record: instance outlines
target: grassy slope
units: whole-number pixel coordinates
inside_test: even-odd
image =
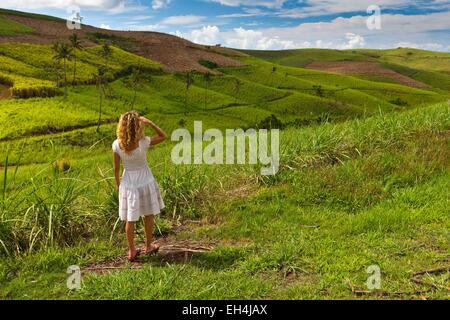
[[[54,54],[49,46],[41,45],[4,43],[0,45],[0,77],[12,80],[13,84],[13,89],[22,89],[46,87],[55,87],[56,79],[55,62],[53,58]],[[104,60],[100,56],[100,46],[88,48],[77,53],[77,66],[76,81],[79,83],[92,83],[98,67],[104,64]],[[157,70],[161,67],[158,63],[132,54],[118,48],[112,47],[113,54],[108,64],[111,73],[115,74],[119,74],[132,66],[139,66],[147,70]],[[73,69],[74,65],[70,60],[67,64],[67,80],[71,83],[73,79]],[[59,73],[63,78],[63,68]]]
[[[33,29],[25,25],[21,24],[9,19],[8,18],[4,16],[0,16],[0,36],[13,36],[22,33],[28,33],[33,31]],[[2,13],[1,9],[0,11],[0,15]]]
[[[214,126],[215,120],[226,116],[227,120],[220,123],[226,125],[247,127],[254,125],[271,114],[274,114],[285,122],[300,119],[318,119],[325,113],[338,118],[349,118],[373,113],[379,110],[400,110],[413,106],[445,100],[445,95],[432,91],[415,89],[393,84],[372,82],[358,79],[297,68],[278,66],[277,71],[272,75],[272,64],[253,58],[245,58],[248,67],[222,69],[226,76],[212,77],[206,93],[205,88],[206,84],[202,76],[196,75],[189,94],[189,103],[185,106],[185,86],[183,76],[157,75],[151,77],[149,83],[139,90],[136,108],[143,112],[151,112],[156,119],[162,119],[163,124],[171,128],[176,126],[179,121],[195,118],[205,121],[208,126]],[[53,132],[94,124],[98,100],[95,88],[91,86],[72,88],[67,103],[59,97],[24,101],[13,100],[4,103],[4,114],[9,116],[14,126],[1,130],[0,139],[11,139],[24,134]],[[14,86],[18,88],[52,86],[51,82],[54,77],[52,54],[49,46],[1,44],[0,50],[3,63],[0,68],[0,74],[14,81]],[[112,85],[113,95],[105,101],[104,120],[112,120],[117,118],[119,114],[127,109],[133,95],[132,91],[126,88],[122,80],[118,80]],[[104,63],[99,56],[99,47],[93,47],[78,53],[77,82],[91,82],[97,66]],[[150,61],[133,55],[114,47],[114,53],[109,65],[114,73],[118,73],[132,65],[140,65],[144,67],[157,69],[158,65]],[[55,113],[60,115],[56,118],[40,119],[40,115],[36,114],[35,121],[31,121],[34,112],[39,113],[41,103],[49,110],[62,103],[67,105],[65,109]],[[80,110],[92,119],[89,123],[83,119],[78,124],[71,120],[71,111]],[[68,62],[68,78],[71,80],[73,63]],[[406,107],[393,104],[398,98],[407,103]],[[28,125],[14,132],[17,125],[25,121]],[[320,86],[322,91],[320,95],[314,90],[315,86]],[[236,92],[236,81],[240,81],[240,90]],[[27,108],[27,115],[16,112]]]
[[[283,65],[302,68],[314,61],[338,61],[345,60],[360,61],[373,60],[371,58],[356,52],[351,52],[339,50],[308,49],[307,49],[303,49],[299,50],[270,51],[250,50],[244,50],[244,52],[252,56]]]
[[[317,71],[276,65],[276,72],[272,73],[273,64],[254,58],[244,58],[242,59],[249,67],[221,69],[224,72],[242,78],[268,86],[292,90],[311,95],[316,95],[314,86],[321,86],[324,92],[323,97],[333,101],[339,101],[345,105],[356,106],[369,113],[375,111],[380,107],[387,110],[397,108],[390,102],[398,98],[403,99],[411,106],[432,102],[442,101],[446,96],[446,94],[427,90],[422,90],[389,83],[381,83],[363,80],[354,77],[331,74]]]
[[[287,66],[296,67],[304,67],[314,61],[366,61],[379,62],[382,67],[388,68],[434,87],[444,90],[448,92],[450,89],[450,53],[436,52],[405,48],[400,49],[382,50],[368,49],[346,50],[342,51],[336,50],[312,49],[289,50],[283,51],[244,51],[253,56],[275,63]],[[386,79],[370,77],[372,78],[361,77],[364,79],[381,82],[386,82]]]
[[[158,258],[145,259],[144,269],[118,271],[107,274],[84,274],[82,291],[70,292],[65,289],[66,267],[73,264],[86,266],[92,263],[121,256],[124,239],[112,244],[102,241],[61,250],[51,249],[13,259],[4,259],[0,265],[0,296],[5,298],[174,299],[284,298],[288,299],[361,298],[350,290],[349,283],[364,289],[367,265],[378,264],[382,271],[382,295],[372,294],[364,297],[379,298],[446,298],[448,292],[438,286],[446,286],[446,274],[426,276],[423,280],[436,286],[419,285],[411,281],[411,272],[445,266],[448,260],[450,218],[447,214],[450,155],[449,151],[450,109],[448,103],[395,114],[377,116],[363,121],[355,120],[340,124],[329,124],[301,129],[290,129],[282,133],[282,169],[275,178],[254,184],[254,170],[233,171],[229,166],[195,167],[193,176],[207,176],[211,206],[199,206],[200,214],[216,222],[195,226],[177,235],[177,239],[192,239],[208,242],[212,239],[219,244],[213,252],[196,255],[188,264],[164,263]],[[100,156],[74,163],[75,175],[80,181],[100,179],[98,168],[105,171],[109,164],[108,156]],[[181,177],[177,167],[165,167],[170,147],[157,148],[151,159],[157,177],[165,186],[167,176]],[[222,181],[227,191],[242,187],[237,183],[227,187],[228,182],[239,178],[250,186],[245,198],[235,197],[220,198],[221,191],[213,192],[213,181]]]

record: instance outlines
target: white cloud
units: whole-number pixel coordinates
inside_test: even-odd
[[[181,16],[174,16],[168,17],[162,20],[160,24],[171,25],[188,25],[198,23],[204,20],[206,18],[202,16],[188,15],[183,15]]]
[[[150,24],[146,25],[136,24],[131,24],[133,25],[129,25],[127,29],[131,31],[157,31],[165,28],[166,27],[160,24]]]
[[[112,9],[120,6],[120,5],[128,3],[128,1],[122,0],[23,0],[19,1],[15,0],[2,0],[1,6],[5,8],[28,9],[50,8],[65,9],[69,7],[74,5],[83,8],[87,8],[91,9],[95,8],[100,9]]]
[[[210,1],[218,3],[222,5],[235,7],[244,6],[258,6],[270,8],[282,8],[283,4],[288,1],[286,0],[210,0]]]
[[[366,23],[367,16],[355,16],[348,18],[344,18],[340,17],[328,22],[304,23],[294,27],[283,27],[260,29],[264,36],[270,38],[277,36],[281,39],[293,41],[298,44],[306,41],[322,47],[326,45],[331,48],[360,47],[369,47],[374,48],[389,47],[393,47],[400,42],[408,42],[417,44],[436,43],[441,43],[444,49],[449,44],[448,33],[450,29],[450,12],[444,12],[419,15],[383,14],[382,19],[382,30],[368,30]],[[348,35],[353,33],[355,36]]]
[[[213,45],[220,43],[230,47],[242,49],[257,49],[261,50],[282,49],[292,49],[298,46],[292,41],[287,41],[280,39],[277,37],[269,38],[264,36],[262,32],[253,30],[247,30],[243,28],[236,28],[231,31],[225,32],[221,32],[217,26],[206,26],[202,28],[194,30],[188,33],[182,33],[179,31],[173,33],[178,36],[200,44]]]
[[[363,36],[348,32],[345,37],[348,41],[347,43],[341,46],[341,49],[350,49],[361,48],[365,46],[365,40]]]
[[[168,7],[171,2],[171,0],[153,0],[152,3],[152,9],[157,10],[162,9]]]
[[[106,29],[110,30],[111,29],[110,25],[104,24],[103,23],[99,26],[101,27],[99,28]]]
[[[228,14],[218,15],[219,18],[235,18],[248,17],[263,16],[268,15],[268,12],[266,12],[262,10],[254,8],[244,8],[242,13],[238,13]]]
[[[39,9],[43,9],[47,8],[52,9],[68,10],[74,6],[80,7],[81,11],[86,10],[101,10],[111,14],[118,14],[128,12],[142,11],[148,8],[141,5],[134,0],[19,0],[1,0],[0,6],[4,8],[22,10]],[[69,15],[72,12],[68,12]]]
[[[381,7],[381,9],[398,9],[412,7],[422,9],[445,10],[450,9],[450,1],[446,0],[429,0],[425,1],[417,0],[414,1],[408,0],[345,0],[305,0],[301,2],[306,5],[292,8],[279,10],[275,14],[282,17],[295,18],[305,18],[315,16],[322,16],[334,14],[354,12],[365,12],[369,6],[374,5]]]
[[[210,45],[220,43],[226,46],[244,49],[254,49],[269,50],[276,49],[309,48],[315,47],[320,48],[350,49],[368,47],[372,48],[409,47],[414,47],[432,50],[449,50],[448,32],[439,32],[443,30],[450,30],[450,12],[423,15],[410,15],[388,14],[383,15],[382,30],[368,30],[366,23],[367,16],[356,16],[349,18],[337,18],[328,22],[304,23],[294,27],[265,28],[255,29],[235,28],[231,30],[221,30],[216,26],[209,26],[183,33],[177,33],[193,42]]]
[[[214,45],[221,42],[220,33],[220,29],[216,26],[205,26],[200,29],[195,30],[191,31],[190,36],[189,34],[189,39],[194,42],[209,45]],[[182,33],[181,36],[183,36]]]
[[[232,47],[243,49],[273,50],[274,49],[292,49],[297,46],[294,41],[288,40],[283,40],[276,36],[272,37],[268,37],[264,36],[263,32],[259,31],[252,30],[248,30],[241,28],[235,28],[232,32],[228,33],[224,38],[226,45]]]
[[[283,17],[294,18],[302,18],[352,12],[365,12],[370,5],[377,5],[384,9],[397,9],[415,7],[420,9],[443,10],[450,9],[450,1],[446,0],[375,0],[298,0],[299,5],[286,8],[283,5],[289,1],[285,0],[208,0],[211,2],[215,2],[225,6],[238,7],[242,6],[247,7],[254,6],[265,7],[276,11],[266,13]],[[238,17],[245,17],[245,14],[237,13],[231,16]]]
[[[154,17],[155,16],[141,15],[136,15],[138,16],[133,16],[132,15],[131,20],[135,21],[139,21],[153,19]]]

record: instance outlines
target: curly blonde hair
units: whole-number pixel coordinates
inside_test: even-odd
[[[131,153],[131,152],[137,148],[139,144],[139,140],[143,138],[144,132],[139,113],[132,111],[121,115],[117,128],[117,136],[120,148],[127,154]]]

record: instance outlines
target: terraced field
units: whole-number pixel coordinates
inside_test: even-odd
[[[392,82],[417,87],[423,87],[421,84],[450,91],[450,71],[448,67],[450,63],[450,53],[435,52],[406,48],[388,50],[372,50],[368,49],[346,50],[342,51],[334,50],[308,49],[277,51],[243,51],[246,53],[271,62],[288,66],[316,69],[324,71],[329,71],[356,76],[368,80],[383,82]]]

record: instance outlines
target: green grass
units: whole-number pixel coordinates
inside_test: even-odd
[[[12,87],[13,95],[18,98],[45,97],[49,97],[61,94],[62,90],[57,89],[57,79],[59,74],[60,79],[64,79],[64,73],[61,62],[59,73],[56,71],[54,56],[50,46],[19,43],[5,43],[0,45],[0,83],[7,84]],[[159,64],[153,61],[132,54],[118,48],[112,47],[112,56],[108,61],[109,72],[116,78],[129,74],[133,68],[139,68],[144,72],[151,74],[161,74],[161,68]],[[90,84],[95,83],[95,76],[99,67],[105,65],[106,61],[100,57],[101,46],[87,48],[77,53],[77,70],[75,84]],[[67,61],[67,75],[68,83],[73,83],[73,71],[74,65],[73,61]]]
[[[365,61],[371,58],[356,52],[336,50],[310,49],[301,49],[299,50],[267,51],[251,50],[242,50],[246,53],[252,56],[286,66],[297,67],[305,67],[313,61],[343,61],[347,60],[356,61]]]
[[[315,61],[365,61],[384,62],[396,64],[415,69],[430,71],[445,72],[450,72],[450,54],[443,52],[436,52],[407,48],[400,48],[398,49],[381,50],[369,49],[343,50],[315,49],[306,49],[275,51],[260,51],[244,50],[244,52],[252,56],[282,65],[302,68]]]
[[[0,134],[0,140],[19,138],[24,136],[37,135],[57,130],[61,130],[67,127],[95,125],[96,111],[84,108],[80,103],[69,104],[61,98],[44,99],[40,98],[27,100],[9,100],[2,103],[2,112],[0,116],[0,121],[6,125],[1,127]],[[47,115],[52,113],[52,118]]]
[[[382,51],[380,59],[381,61],[385,61],[420,70],[432,71],[450,73],[450,53],[442,52],[434,52],[415,49],[405,48],[401,49],[395,49]],[[366,51],[361,50],[362,54]]]
[[[244,58],[241,60],[249,66],[238,68],[230,68],[220,69],[225,73],[249,81],[255,82],[265,86],[275,87],[281,89],[299,92],[310,95],[317,96],[317,91],[313,88],[320,86],[323,92],[322,98],[326,98],[332,101],[347,105],[356,109],[362,109],[369,113],[375,112],[380,108],[387,110],[398,108],[390,102],[398,98],[406,101],[409,106],[417,106],[423,104],[440,102],[447,99],[448,93],[417,89],[396,84],[375,82],[356,78],[356,77],[345,76],[298,68],[277,65],[276,71],[272,72],[274,64],[253,58]]]
[[[16,44],[6,43],[0,45],[0,53],[5,63],[1,65],[0,70],[16,73],[20,75],[55,81],[56,80],[54,54],[49,46],[45,45],[23,44],[25,43]],[[112,56],[107,63],[111,73],[120,74],[132,67],[139,67],[145,71],[158,73],[160,69],[159,63],[134,55],[116,47],[112,47]],[[92,82],[93,77],[96,72],[98,67],[104,65],[105,61],[100,55],[101,46],[94,46],[81,51],[77,51],[77,72],[76,76],[78,82]],[[68,79],[71,80],[73,75],[73,61],[67,62],[67,69]]]
[[[20,23],[18,23],[6,17],[2,16],[0,16],[0,36],[14,36],[21,33],[27,33],[34,32],[32,28]]]
[[[254,184],[255,169],[224,166],[197,166],[182,172],[168,161],[169,144],[157,149],[149,155],[156,177],[164,186],[165,198],[173,202],[184,189],[174,190],[173,186],[183,184],[182,177],[192,169],[185,186],[195,190],[208,190],[207,199],[191,198],[190,203],[194,208],[175,211],[183,217],[193,213],[212,221],[199,227],[193,226],[173,237],[207,242],[212,239],[219,244],[213,251],[196,255],[187,263],[165,264],[156,257],[145,259],[143,269],[115,271],[106,274],[84,273],[82,290],[78,292],[65,289],[66,267],[73,264],[84,266],[121,256],[124,239],[110,243],[106,241],[116,215],[108,210],[108,200],[102,197],[109,189],[100,172],[110,175],[110,155],[104,155],[73,162],[71,170],[64,178],[77,178],[77,186],[89,188],[91,196],[75,207],[66,205],[74,214],[69,221],[75,226],[78,218],[91,229],[96,240],[83,244],[42,249],[29,254],[3,259],[0,265],[1,297],[11,299],[47,298],[70,299],[263,299],[421,298],[448,298],[448,292],[441,286],[448,286],[448,273],[427,276],[423,279],[434,286],[417,284],[411,281],[411,272],[447,266],[450,222],[447,212],[450,156],[449,149],[450,108],[447,103],[400,113],[384,114],[367,119],[282,131],[282,167],[279,175]],[[373,264],[379,265],[382,273],[382,296],[375,293],[361,296],[352,292],[348,283],[365,290],[366,268]],[[233,190],[243,178],[253,189],[243,198],[230,196],[219,202],[212,200],[226,190]],[[50,171],[34,178],[52,183],[50,190],[63,190]],[[37,167],[24,172],[19,168],[17,184],[24,181]],[[94,205],[101,214],[83,216]],[[102,149],[97,147],[91,151],[98,155]]]
[[[317,61],[365,61],[378,62],[380,66],[395,71],[436,88],[442,89],[448,92],[450,87],[450,80],[449,76],[450,68],[450,54],[442,52],[434,52],[422,50],[406,48],[400,48],[398,49],[382,50],[368,49],[346,50],[308,49],[277,51],[244,51],[250,55],[274,63],[286,66],[303,68],[312,62]],[[386,83],[393,83],[391,79],[387,78],[357,76],[361,79]]]

